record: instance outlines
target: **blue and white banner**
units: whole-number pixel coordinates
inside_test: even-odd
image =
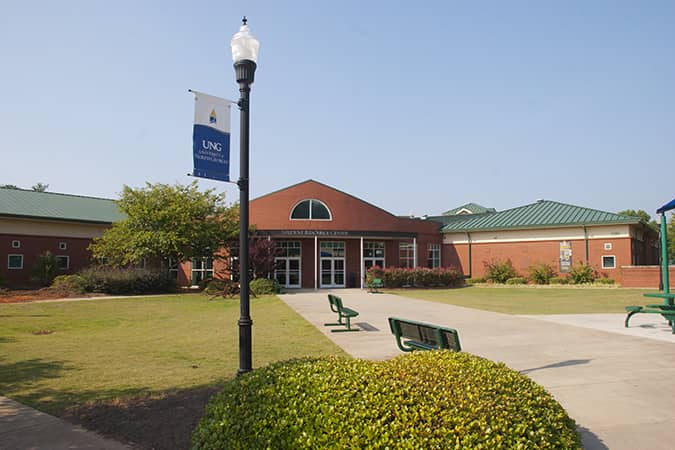
[[[229,181],[230,131],[230,105],[235,102],[190,90],[195,96],[195,107],[193,133],[193,157],[194,167],[192,176],[223,181]]]

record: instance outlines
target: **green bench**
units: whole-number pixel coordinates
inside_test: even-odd
[[[340,332],[361,331],[358,329],[352,329],[350,319],[356,317],[360,314],[352,309],[344,307],[341,298],[332,294],[328,294],[328,299],[331,311],[338,315],[338,323],[325,323],[324,326],[343,326],[347,328],[343,329],[336,329],[330,331],[332,332]]]
[[[380,289],[384,287],[384,283],[382,279],[378,278],[373,278],[367,285],[368,288],[371,293],[379,293],[378,289]]]
[[[638,306],[626,306],[625,309],[628,314],[625,320],[625,327],[628,328],[630,318],[636,314],[640,313],[653,314],[660,314],[665,319],[666,319],[671,327],[672,334],[675,334],[675,306],[664,304],[651,304],[646,307]]]
[[[416,350],[425,350],[444,349],[461,352],[461,347],[458,332],[454,328],[443,327],[426,323],[390,317],[389,322],[390,328],[395,337],[399,349],[405,352],[410,352]]]

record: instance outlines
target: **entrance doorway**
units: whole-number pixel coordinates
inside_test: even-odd
[[[320,288],[328,288],[345,287],[345,242],[331,241],[320,243]]]
[[[287,288],[299,288],[301,285],[301,245],[299,241],[277,241],[278,256],[275,260],[275,267],[274,276],[280,285]]]

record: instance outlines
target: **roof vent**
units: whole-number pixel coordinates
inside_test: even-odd
[[[537,199],[536,202],[539,203],[543,202],[546,200],[544,199]]]

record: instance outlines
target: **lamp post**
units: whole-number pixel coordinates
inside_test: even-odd
[[[239,330],[239,349],[240,363],[237,375],[242,375],[252,370],[252,321],[250,315],[250,305],[248,263],[249,252],[248,239],[249,217],[249,109],[250,86],[253,82],[259,47],[259,43],[249,30],[246,17],[244,17],[239,31],[233,37],[231,41],[232,54],[236,76],[236,80],[239,85],[240,97],[238,104],[240,111],[240,176],[237,183],[240,191],[240,236],[239,240],[240,288],[240,317],[238,322]]]

